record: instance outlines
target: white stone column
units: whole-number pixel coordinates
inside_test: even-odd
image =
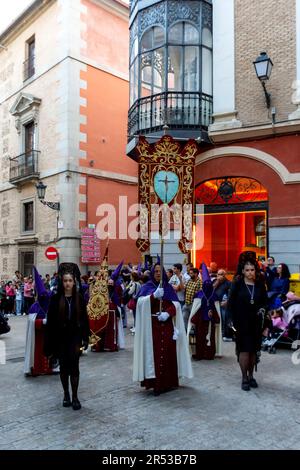
[[[241,127],[241,123],[236,118],[237,112],[235,109],[235,33],[234,10],[234,0],[213,0],[213,83],[214,123],[210,127],[209,131],[216,131],[229,128],[237,127]]]
[[[290,120],[296,119],[300,119],[300,0],[296,0],[296,79],[293,83],[291,92],[292,94],[292,103],[299,107],[294,112],[289,115]]]

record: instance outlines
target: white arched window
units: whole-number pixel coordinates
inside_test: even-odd
[[[178,22],[169,29],[168,36],[168,90],[181,91],[199,91],[200,56],[200,40],[198,28],[187,22]]]
[[[147,30],[143,35],[141,39],[140,73],[141,71],[140,91],[139,96],[143,97],[162,92],[165,87],[165,33],[163,28],[159,26],[154,26]]]

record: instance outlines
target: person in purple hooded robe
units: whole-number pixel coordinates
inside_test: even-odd
[[[196,293],[194,299],[188,323],[188,337],[190,336],[192,328],[194,329],[195,339],[195,351],[192,357],[197,360],[203,360],[201,359],[212,360],[216,355],[221,356],[221,349],[222,341],[220,325],[220,308],[218,299],[214,291],[213,285],[205,263],[202,263],[202,289]]]
[[[120,349],[124,349],[125,346],[125,342],[121,312],[122,289],[120,276],[123,262],[123,260],[112,273],[108,282],[109,308],[107,324],[101,331],[99,335],[100,339],[96,344],[91,346],[91,351],[96,352],[101,352],[105,351],[116,352]]]
[[[161,272],[160,264],[156,264],[151,272],[151,278],[140,290],[137,297],[136,318],[134,347],[133,380],[138,381],[147,389],[154,389],[155,396],[179,386],[179,377],[184,376],[189,378],[193,376],[184,324],[180,304],[174,290],[168,281],[165,271],[163,271],[163,280],[162,287],[160,286]]]
[[[34,266],[34,276],[35,290],[37,295],[35,303],[30,308],[28,312],[25,353],[24,370],[25,375],[30,375],[34,376],[51,374],[56,371],[48,359],[44,354],[44,345],[46,320],[51,294],[45,287],[42,279],[36,268]]]

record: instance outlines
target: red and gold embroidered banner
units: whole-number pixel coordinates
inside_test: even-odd
[[[140,137],[137,145],[135,149],[136,157],[139,167],[139,172],[140,236],[136,243],[139,251],[143,253],[149,250],[150,246],[150,231],[152,226],[158,223],[159,219],[159,211],[162,207],[162,223],[164,226],[164,219],[171,216],[173,224],[179,227],[181,235],[178,245],[182,252],[186,253],[191,249],[192,241],[194,196],[194,175],[195,159],[199,152],[196,142],[192,140],[182,144],[175,140],[170,136],[164,135],[157,143],[150,144],[145,137]],[[166,172],[166,175],[176,174],[179,180],[179,189],[171,201],[166,204],[162,201],[154,191],[154,177],[159,172]],[[166,181],[162,181],[168,184],[168,180],[166,176]],[[171,211],[165,210],[171,207]]]
[[[96,345],[100,339],[99,333],[107,326],[109,315],[109,304],[108,281],[108,247],[107,247],[98,275],[98,279],[94,283],[90,285],[89,292],[89,301],[87,307],[90,329],[90,344]]]

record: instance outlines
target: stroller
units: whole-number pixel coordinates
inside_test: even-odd
[[[294,300],[292,301],[287,301],[283,303],[281,308],[276,310],[276,312],[281,311],[282,321],[278,324],[281,326],[274,326],[272,327],[268,337],[263,341],[262,345],[262,349],[266,351],[267,350],[272,354],[276,354],[276,345],[287,345],[291,347],[291,349],[297,349],[300,345],[300,300]]]
[[[8,321],[4,314],[0,312],[0,335],[8,333],[10,331],[10,327],[8,323]]]

